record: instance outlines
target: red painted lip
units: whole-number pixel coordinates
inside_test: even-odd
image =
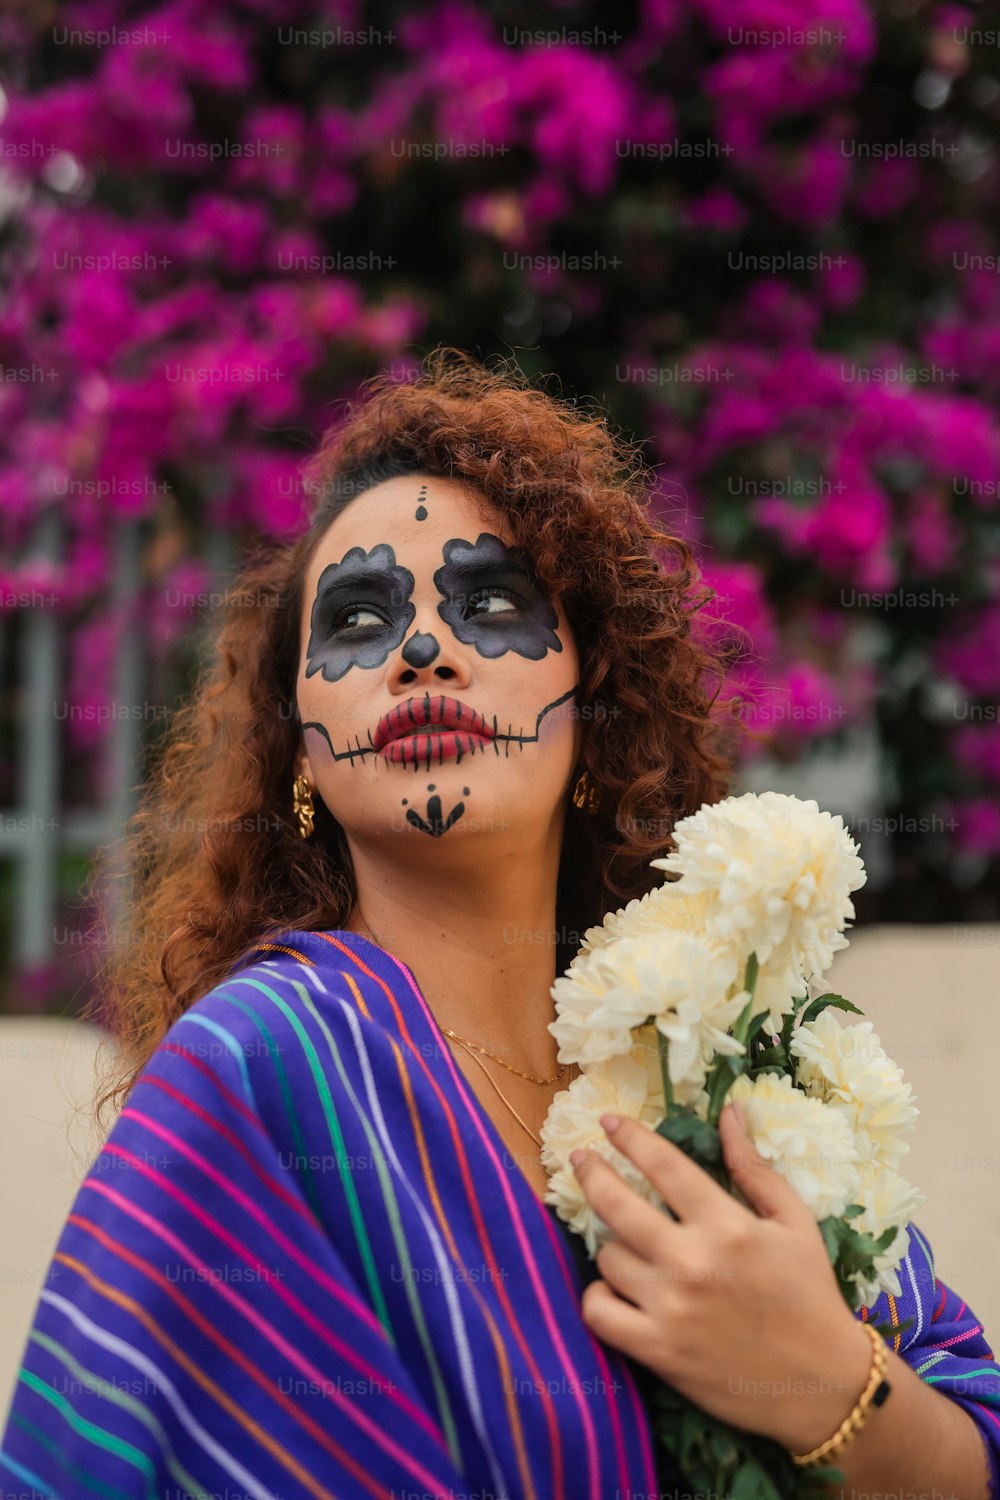
[[[482,715],[456,699],[440,695],[411,699],[397,705],[380,719],[374,735],[374,747],[377,753],[393,740],[427,732],[426,725],[431,724],[443,726],[447,730],[457,730],[489,740],[494,739],[494,733]]]

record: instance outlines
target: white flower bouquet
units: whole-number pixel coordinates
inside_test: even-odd
[[[591,1148],[646,1200],[670,1212],[652,1183],[609,1139],[599,1122],[604,1112],[637,1118],[682,1149],[732,1193],[716,1129],[727,1094],[739,1100],[756,1151],[794,1187],[817,1221],[842,1293],[854,1312],[886,1290],[900,1296],[897,1269],[908,1247],[907,1223],[923,1197],[898,1172],[917,1113],[910,1091],[869,1022],[843,1026],[833,1011],[861,1012],[838,994],[810,994],[847,940],[843,930],[855,913],[850,894],[865,883],[864,866],[842,820],[797,797],[765,791],[707,804],[675,825],[672,852],[650,864],[668,873],[664,883],[587,931],[581,951],[552,988],[558,1018],[550,1025],[563,1063],[579,1062],[582,1073],[554,1099],[542,1129],[542,1159],[551,1176],[547,1198],[594,1255],[612,1233],[590,1206],[568,1157],[576,1148]],[[709,1417],[661,1380],[656,1389],[657,1435],[673,1466],[695,1490],[752,1499],[813,1494],[833,1474],[794,1468],[786,1449]]]

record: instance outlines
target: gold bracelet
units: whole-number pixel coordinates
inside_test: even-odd
[[[887,1376],[888,1364],[886,1344],[881,1335],[869,1324],[862,1325],[872,1341],[873,1357],[866,1386],[853,1409],[830,1438],[806,1454],[791,1454],[794,1464],[801,1466],[814,1466],[827,1460],[864,1426],[872,1412],[883,1405],[891,1389]]]

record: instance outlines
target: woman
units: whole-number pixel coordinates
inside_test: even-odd
[[[655,529],[643,506],[646,473],[599,419],[450,351],[438,351],[410,386],[379,380],[321,446],[306,476],[319,498],[307,535],[247,569],[228,602],[213,666],[173,726],[169,747],[130,833],[136,894],[104,999],[128,1069],[109,1095],[125,1104],[71,1210],[42,1291],[0,1452],[5,1494],[134,1495],[613,1497],[659,1491],[647,1398],[650,1373],[664,1375],[707,1408],[805,1454],[830,1438],[867,1384],[872,1351],[861,1321],[907,1322],[889,1352],[891,1397],[836,1454],[851,1483],[985,1497],[998,1474],[1000,1372],[969,1309],[935,1277],[924,1237],[913,1227],[902,1297],[852,1316],[839,1294],[817,1227],[789,1187],[766,1173],[729,1110],[722,1126],[727,1159],[755,1213],[728,1197],[679,1151],[636,1122],[619,1123],[614,1140],[657,1184],[678,1220],[657,1214],[602,1161],[580,1168],[588,1198],[619,1236],[592,1264],[545,1199],[539,1132],[552,1098],[573,1076],[556,1058],[551,986],[603,912],[648,889],[675,820],[729,790],[708,681],[718,665],[691,635],[694,572],[687,549]]]

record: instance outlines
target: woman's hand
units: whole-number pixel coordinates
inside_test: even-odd
[[[636,1119],[601,1117],[613,1145],[643,1171],[676,1215],[677,1222],[642,1198],[596,1152],[573,1153],[577,1174],[590,1205],[616,1235],[595,1257],[602,1276],[586,1287],[580,1307],[592,1334],[642,1363],[711,1415],[774,1439],[794,1451],[808,1451],[829,1438],[865,1388],[871,1361],[871,1343],[841,1295],[818,1225],[794,1189],[757,1153],[733,1104],[722,1111],[719,1127],[726,1169],[756,1213],[739,1203],[682,1151]]]

